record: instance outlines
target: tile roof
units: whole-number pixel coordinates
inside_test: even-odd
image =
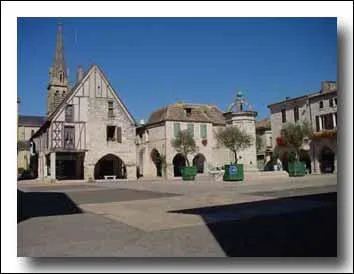
[[[39,127],[43,125],[46,119],[46,117],[44,116],[30,116],[20,115],[18,121],[18,126],[24,126]]]
[[[271,128],[271,123],[269,119],[262,119],[264,120],[256,121],[256,129],[262,128],[269,129]]]
[[[162,108],[155,111],[151,114],[148,120],[147,124],[153,124],[168,120],[173,121],[179,121],[207,122],[215,124],[225,124],[225,120],[221,111],[215,106],[204,104],[190,104],[176,103]],[[185,113],[188,108],[190,110],[190,114]]]

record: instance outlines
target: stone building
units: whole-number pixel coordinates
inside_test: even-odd
[[[31,116],[19,115],[18,118],[17,144],[17,167],[26,170],[30,169],[31,148],[31,144],[30,139],[45,121],[45,117],[41,116]]]
[[[259,146],[257,146],[257,167],[261,170],[263,170],[264,166],[264,164],[270,160],[272,153],[273,147],[272,142],[273,142],[270,119],[262,119],[264,120],[257,121],[256,124],[256,138],[259,138],[259,142],[260,142]]]
[[[245,109],[242,111],[233,111],[232,106],[225,114],[214,105],[198,104],[176,103],[157,110],[151,114],[146,124],[143,124],[137,127],[137,154],[138,176],[148,178],[159,177],[163,176],[162,166],[160,162],[155,160],[162,156],[166,162],[166,174],[167,178],[173,178],[181,176],[180,168],[186,165],[184,157],[176,151],[170,143],[177,135],[180,130],[188,129],[194,137],[197,147],[197,152],[188,159],[190,163],[197,167],[198,174],[207,174],[209,170],[220,168],[234,160],[234,155],[226,148],[221,146],[216,139],[215,134],[218,130],[231,125],[238,126],[252,136],[253,140],[253,146],[238,153],[239,158],[237,162],[245,165],[245,170],[256,170],[255,126],[255,119],[256,113]]]
[[[35,152],[38,157],[38,178],[75,179],[102,179],[106,175],[113,175],[121,179],[126,178],[131,179],[136,177],[136,157],[135,134],[136,123],[129,111],[117,94],[100,68],[96,65],[91,66],[85,74],[79,67],[75,86],[69,89],[63,52],[62,27],[58,26],[56,51],[53,66],[50,71],[50,76],[48,88],[48,100],[47,111],[49,115],[44,123],[32,137]]]
[[[256,159],[255,132],[255,118],[257,113],[252,110],[240,92],[225,114],[215,106],[211,105],[176,103],[157,110],[152,113],[146,124],[137,125],[129,111],[111,85],[102,70],[96,65],[91,66],[86,72],[79,66],[75,85],[71,88],[69,84],[67,69],[65,64],[62,26],[58,25],[55,54],[53,65],[50,70],[48,87],[47,108],[48,115],[41,126],[30,139],[33,145],[33,150],[38,160],[38,178],[43,179],[103,179],[107,176],[113,176],[118,179],[134,179],[138,177],[151,178],[161,177],[165,174],[167,178],[173,178],[181,176],[179,168],[185,165],[185,159],[172,148],[171,142],[179,130],[188,129],[193,133],[197,146],[197,152],[188,161],[196,166],[199,174],[207,173],[211,169],[222,168],[224,164],[234,161],[234,155],[227,149],[218,144],[215,137],[215,131],[231,125],[237,126],[246,131],[253,139],[252,146],[238,153],[238,163],[245,164],[245,170],[257,170]],[[167,164],[166,170],[162,170],[162,158]]]
[[[268,107],[271,113],[271,123],[273,144],[273,148],[277,145],[276,141],[280,134],[281,129],[284,124],[288,122],[296,123],[305,121],[309,123],[314,133],[311,140],[305,139],[302,149],[308,152],[311,159],[311,171],[315,173],[336,172],[337,170],[337,122],[337,85],[335,81],[322,81],[320,91],[294,98],[288,98],[283,101],[271,104]]]

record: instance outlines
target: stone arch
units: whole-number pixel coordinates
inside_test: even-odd
[[[125,179],[127,178],[127,174],[126,167],[122,159],[117,156],[113,154],[106,154],[106,155],[100,158],[95,165],[94,172],[94,178],[97,179],[104,179],[105,174],[106,175],[115,175],[117,179]]]
[[[173,161],[174,171],[174,177],[178,177],[182,176],[182,171],[181,169],[186,166],[186,160],[184,156],[180,153],[177,153],[174,157],[172,163]]]
[[[205,171],[206,159],[204,155],[200,153],[198,153],[193,159],[193,166],[197,168],[197,173],[204,173]]]
[[[320,152],[320,160],[319,158],[320,164],[320,169],[321,173],[332,173],[334,172],[335,164],[334,166],[335,158],[335,154],[331,148],[327,146],[323,146]]]
[[[162,164],[161,155],[157,149],[155,148],[153,148],[150,155],[151,157],[152,162],[155,164],[156,170],[156,176],[161,177],[162,175]]]

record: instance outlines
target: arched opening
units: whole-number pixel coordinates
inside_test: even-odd
[[[206,160],[204,155],[202,154],[198,154],[194,157],[193,162],[193,166],[197,168],[197,173],[204,173],[204,169],[205,163]]]
[[[320,156],[320,167],[321,173],[332,173],[334,172],[334,168],[335,154],[329,147],[326,146],[322,148]]]
[[[104,176],[112,176],[110,175],[116,176],[117,179],[126,179],[127,177],[126,167],[123,161],[118,157],[112,154],[108,154],[103,157],[96,163],[94,171],[94,175],[95,179],[104,179]]]
[[[161,156],[157,149],[154,148],[151,152],[151,158],[154,164],[155,164],[156,170],[156,176],[161,177],[162,175],[162,161]]]
[[[183,155],[179,153],[178,154],[177,153],[173,159],[174,173],[174,177],[178,177],[182,176],[182,168],[186,166],[186,161]]]

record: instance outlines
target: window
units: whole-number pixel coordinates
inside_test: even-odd
[[[185,111],[185,113],[187,117],[191,116],[191,113],[192,109],[190,108],[186,108]]]
[[[113,101],[108,101],[108,117],[114,117],[113,108]]]
[[[333,99],[329,99],[329,107],[333,107],[334,101]]]
[[[32,128],[31,133],[31,138],[34,134],[35,132]]]
[[[335,105],[336,107],[337,105],[337,98],[334,99]]]
[[[68,122],[73,122],[73,105],[67,105],[65,111],[65,121]]]
[[[331,130],[334,129],[333,117],[332,113],[324,115],[322,117],[323,124],[323,128],[327,130]]]
[[[107,126],[107,141],[115,141],[115,131],[116,127],[114,126]]]
[[[189,123],[187,126],[187,129],[189,133],[190,133],[193,138],[194,136],[194,124]]]
[[[180,123],[174,123],[174,137],[178,137],[177,136],[180,131]]]
[[[295,122],[299,120],[299,107],[295,106],[294,109],[294,118]]]
[[[319,104],[319,108],[322,109],[323,107],[323,101],[320,101]]]
[[[71,149],[75,148],[74,147],[74,144],[75,130],[74,126],[64,126],[64,148]]]
[[[200,137],[203,138],[207,138],[207,125],[205,124],[201,124],[200,127]]]
[[[282,123],[285,123],[286,121],[286,110],[284,109],[281,110],[282,116]]]
[[[122,132],[121,127],[117,127],[117,141],[118,143],[122,143]]]

